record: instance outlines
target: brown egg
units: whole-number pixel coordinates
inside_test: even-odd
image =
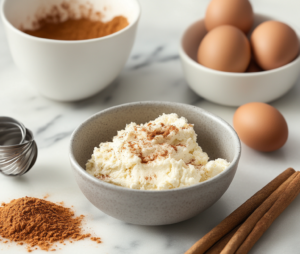
[[[259,25],[253,32],[251,36],[251,44],[253,53],[255,60],[260,67],[265,70],[269,70],[277,68],[287,64],[292,61],[298,56],[299,52],[299,43],[298,38],[295,32],[292,28],[285,24],[281,22],[277,21],[266,21]]]
[[[252,7],[248,0],[212,0],[208,6],[205,17],[205,25],[207,30],[209,31],[219,26],[224,25],[231,25],[236,27],[243,31],[245,34],[248,33],[252,26],[254,18]]]
[[[197,58],[199,63],[209,68],[221,71],[230,72],[244,72],[247,68],[250,61],[251,55],[251,51],[249,42],[243,32],[235,27],[227,25],[223,25],[225,26],[220,26],[210,31],[203,39],[200,44],[198,51]]]
[[[248,146],[259,151],[266,152],[274,151],[282,147],[285,143],[288,137],[288,127],[286,122],[282,114],[275,108],[265,103],[254,102],[243,105],[237,109],[234,115],[233,122],[234,127],[238,135],[243,142]]]

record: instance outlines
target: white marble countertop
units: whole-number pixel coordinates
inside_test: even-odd
[[[22,75],[12,61],[1,21],[0,24],[0,115],[10,116],[19,120],[32,130],[39,148],[39,155],[36,163],[30,172],[22,177],[11,178],[0,175],[0,202],[8,202],[12,199],[27,196],[42,198],[46,194],[50,195],[48,200],[55,202],[63,201],[67,206],[73,205],[76,213],[86,215],[86,225],[98,236],[102,238],[103,243],[99,244],[86,240],[63,246],[59,253],[73,253],[142,254],[182,254],[196,241],[259,189],[288,167],[300,170],[299,150],[300,146],[300,116],[300,84],[299,80],[293,89],[284,96],[271,104],[280,110],[285,117],[289,126],[289,138],[283,149],[270,153],[259,153],[243,145],[241,158],[237,173],[230,187],[220,200],[207,210],[190,220],[173,225],[152,227],[131,225],[115,219],[103,213],[93,206],[83,195],[79,189],[72,174],[68,157],[68,150],[70,134],[79,124],[91,115],[109,107],[128,102],[148,100],[171,101],[191,104],[205,109],[221,117],[231,124],[236,108],[217,105],[204,100],[190,90],[184,79],[178,55],[179,40],[183,31],[190,23],[203,16],[209,0],[162,0],[158,1],[140,0],[142,8],[142,15],[135,44],[130,57],[119,78],[106,89],[92,98],[80,102],[66,103],[51,101],[39,95]],[[252,249],[251,253],[298,254],[300,249],[299,233],[300,223],[299,217],[300,205],[300,195],[272,225]],[[255,12],[274,16],[300,26],[300,2],[296,0],[252,0]],[[0,253],[26,253],[26,249],[13,243],[4,244],[0,242]],[[34,253],[45,253],[39,250]]]

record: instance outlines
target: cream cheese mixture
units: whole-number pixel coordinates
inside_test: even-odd
[[[101,143],[99,148],[95,147],[91,158],[86,165],[86,169],[88,173],[106,182],[125,187],[134,189],[149,190],[164,190],[185,187],[205,181],[213,177],[221,172],[231,164],[223,159],[218,159],[210,162],[208,156],[197,143],[197,135],[194,130],[193,125],[188,123],[184,117],[179,118],[177,114],[164,114],[156,119],[148,123],[142,124],[131,123],[126,126],[125,130],[118,131],[112,142]]]

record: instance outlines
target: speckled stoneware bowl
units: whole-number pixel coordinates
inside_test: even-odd
[[[184,104],[165,102],[139,102],[121,105],[104,110],[94,115],[81,124],[72,135],[70,145],[70,160],[76,180],[81,190],[90,202],[106,214],[126,222],[143,225],[160,225],[176,223],[190,218],[200,213],[212,205],[222,196],[229,186],[235,174],[239,161],[241,150],[239,138],[231,126],[220,118],[200,108]],[[210,159],[223,158],[227,159],[231,164],[227,169],[210,180],[188,187],[170,190],[152,191],[129,189],[104,182],[88,174],[85,170],[85,165],[93,152],[94,147],[98,147],[101,142],[111,141],[116,134],[118,130],[124,129],[126,124],[133,122],[140,124],[156,118],[163,113],[176,113],[187,118],[188,122],[194,124],[194,128],[198,136],[198,144],[209,154]]]

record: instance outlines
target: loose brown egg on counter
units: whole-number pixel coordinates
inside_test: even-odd
[[[209,31],[220,25],[231,25],[236,27],[242,30],[245,34],[248,33],[252,26],[254,18],[252,7],[248,0],[212,0],[208,6],[205,16],[205,25],[207,30]]]
[[[299,41],[297,35],[293,29],[289,26],[281,22],[277,21],[266,21],[261,24],[255,28],[251,36],[251,40],[252,52],[254,56],[255,60],[260,67],[265,70],[269,70],[277,68],[285,65],[294,60],[298,56],[299,52]]]
[[[288,127],[286,122],[282,114],[275,108],[267,104],[258,102],[254,102],[243,105],[237,109],[234,115],[233,122],[234,127],[240,139],[248,146],[254,149],[259,151],[266,152],[274,151],[282,147],[286,143],[288,136]]]
[[[200,44],[198,50],[197,59],[200,64],[212,69],[228,72],[244,72],[247,68],[249,64],[251,56],[250,44],[247,38],[243,32],[237,28],[229,25],[226,25],[217,27],[209,32],[203,39]]]

